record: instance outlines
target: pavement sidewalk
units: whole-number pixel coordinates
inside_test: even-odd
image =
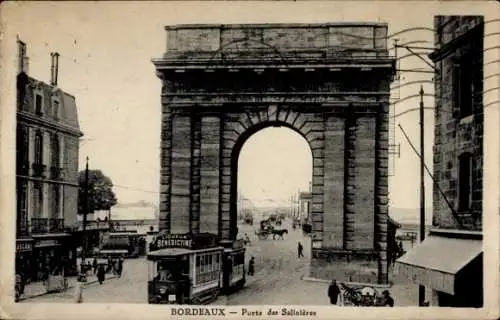
[[[57,292],[47,292],[45,284],[41,281],[37,281],[26,285],[24,290],[24,294],[19,298],[19,302],[25,300],[31,299],[42,296],[59,293]],[[71,289],[76,287],[78,281],[76,276],[71,277],[67,277],[68,285],[67,292]],[[87,276],[87,281],[84,285],[85,287],[98,282],[96,275],[92,274]],[[106,280],[114,279],[119,277],[115,275],[111,275],[107,274],[106,276]]]

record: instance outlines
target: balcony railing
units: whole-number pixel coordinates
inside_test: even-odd
[[[38,233],[52,233],[63,232],[64,230],[64,219],[60,219],[52,218],[50,219],[46,218],[32,218],[31,221],[31,232],[35,234]]]
[[[51,179],[55,180],[59,180],[64,178],[64,173],[63,168],[53,166],[53,167],[50,168],[50,175]]]
[[[49,219],[49,233],[63,232],[64,230],[64,219],[57,219],[53,218],[55,219]]]
[[[35,163],[34,162],[32,166],[33,170],[33,175],[37,177],[40,177],[45,178],[46,176],[46,165]]]
[[[34,233],[47,233],[48,231],[48,219],[46,218],[32,218],[31,221],[31,232]]]

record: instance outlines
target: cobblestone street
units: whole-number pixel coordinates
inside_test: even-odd
[[[256,274],[252,277],[247,277],[247,286],[239,292],[229,296],[227,300],[228,305],[252,304],[257,305],[271,304],[276,305],[330,305],[329,298],[327,297],[328,281],[321,282],[301,280],[303,276],[307,276],[310,257],[310,238],[303,235],[300,228],[294,231],[287,220],[282,227],[288,229],[289,233],[285,236],[285,240],[260,240],[255,236],[253,227],[257,228],[257,226],[239,225],[240,234],[248,233],[252,241],[251,245],[247,247],[247,261],[254,255],[256,260]],[[418,286],[406,283],[403,279],[393,279],[395,283],[389,290],[394,298],[396,306],[416,306],[418,302]],[[304,258],[297,259],[297,244],[300,240],[304,247]]]
[[[246,265],[249,259],[254,255],[256,272],[254,276],[247,276],[247,282],[245,288],[240,291],[219,299],[213,304],[242,305],[269,305],[329,305],[329,300],[327,296],[328,281],[321,282],[304,280],[302,278],[307,275],[310,257],[310,238],[303,235],[301,229],[293,230],[286,220],[282,226],[290,232],[284,236],[284,240],[258,239],[253,228],[258,226],[240,225],[240,235],[249,234],[252,243],[247,246]],[[84,303],[147,303],[147,264],[145,258],[126,260],[124,272],[121,278],[107,278],[103,284],[93,283],[87,285],[84,290]],[[396,306],[415,306],[417,302],[418,289],[416,285],[407,284],[401,279],[393,279],[397,283],[389,289],[395,299]],[[35,303],[56,302],[74,303],[75,287],[71,287],[66,292],[43,295],[21,301],[21,303]],[[297,244],[300,240],[304,247],[304,257],[298,259],[297,254]]]

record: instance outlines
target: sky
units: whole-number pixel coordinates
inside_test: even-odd
[[[85,133],[80,150],[80,167],[84,168],[84,160],[88,155],[90,168],[102,170],[115,183],[115,191],[120,202],[150,201],[157,204],[159,185],[160,104],[160,80],[156,77],[151,59],[162,55],[166,48],[165,25],[192,23],[285,23],[340,22],[367,21],[388,23],[390,37],[387,46],[392,47],[394,33],[411,28],[433,28],[433,14],[444,10],[444,5],[430,1],[400,5],[390,2],[295,2],[212,2],[207,3],[187,2],[122,2],[118,5],[112,2],[16,2],[4,3],[5,40],[9,43],[11,52],[15,54],[15,34],[27,43],[30,61],[29,74],[37,79],[50,81],[50,51],[60,52],[59,73],[59,86],[76,96],[81,130]],[[259,204],[268,205],[268,198],[286,202],[298,189],[307,190],[312,170],[311,153],[304,139],[291,130],[274,128],[258,132],[245,143],[240,159],[239,188],[244,196]],[[400,123],[414,144],[418,147],[419,139],[418,112],[412,112],[397,118],[391,140],[400,146],[400,156],[394,158],[394,174],[390,179],[390,205],[400,208],[417,208],[419,204],[419,160],[396,125]],[[427,80],[423,87],[426,94],[433,95],[432,73],[406,73],[401,74],[400,91],[393,90],[393,96],[402,98],[418,94],[421,84],[408,84],[418,80]],[[433,31],[418,29],[398,35],[399,43],[421,41],[418,45],[433,46]],[[425,111],[425,161],[432,170],[433,111]],[[399,67],[405,69],[430,68],[415,55],[400,60]],[[418,106],[418,98],[412,98],[391,106],[391,112],[398,113]],[[432,206],[432,180],[426,175],[426,206]],[[473,14],[467,3],[461,3],[454,12]],[[425,106],[433,107],[433,97],[424,97]],[[17,63],[12,55],[12,64]]]
[[[246,141],[240,153],[238,161],[238,188],[243,197],[250,200],[254,206],[290,206],[290,196],[298,194],[298,190],[305,191],[309,190],[309,183],[312,177],[312,157],[311,150],[307,142],[302,136],[291,129],[271,127],[257,132]]]

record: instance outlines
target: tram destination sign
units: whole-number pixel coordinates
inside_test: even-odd
[[[164,235],[159,235],[156,240],[155,244],[158,249],[169,248],[182,248],[191,249],[193,244],[192,237],[188,234],[166,234]]]
[[[165,233],[157,235],[152,243],[154,250],[157,250],[167,248],[174,248],[197,249],[208,248],[217,246],[217,236],[213,234],[206,233],[192,234],[172,234]]]

